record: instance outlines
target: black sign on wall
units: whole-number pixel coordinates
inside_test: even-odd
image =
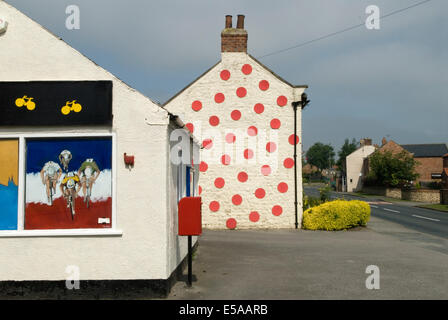
[[[31,81],[29,82],[0,82],[0,126],[54,126],[99,125],[112,125],[112,81]]]

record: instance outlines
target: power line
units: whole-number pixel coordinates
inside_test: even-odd
[[[273,52],[256,58],[261,59],[270,56],[278,54],[294,49],[305,46],[312,43],[329,38],[336,35],[347,32],[360,27],[365,26],[365,23],[361,23],[338,31],[307,41],[294,46],[279,50]],[[429,2],[433,0],[425,0],[418,3],[412,5],[392,12],[382,16],[380,16],[380,20],[394,15],[410,9],[424,4]]]

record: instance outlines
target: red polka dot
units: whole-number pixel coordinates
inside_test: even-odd
[[[209,122],[211,126],[216,126],[218,125],[220,121],[218,117],[216,116],[212,116],[209,118]]]
[[[212,212],[215,212],[219,210],[220,206],[219,202],[217,201],[212,201],[211,203],[210,201],[209,207]]]
[[[269,82],[266,80],[262,80],[259,82],[259,86],[260,90],[265,91],[269,88]]]
[[[214,98],[216,103],[220,103],[224,102],[225,98],[224,94],[222,93],[218,93],[214,96],[216,97]]]
[[[278,184],[277,188],[279,192],[284,193],[288,191],[288,184],[284,182],[282,182]]]
[[[261,173],[265,176],[269,175],[271,172],[271,167],[268,165],[263,165],[261,168]]]
[[[227,133],[225,139],[227,143],[234,143],[236,139],[236,138],[235,134],[231,133]]]
[[[235,229],[237,225],[237,221],[233,218],[229,218],[226,222],[226,227],[229,229]]]
[[[242,67],[242,71],[245,75],[249,75],[252,71],[252,69],[251,65],[247,64],[244,64]]]
[[[202,172],[206,172],[208,168],[208,164],[206,162],[202,161],[201,162],[199,166],[200,171]]]
[[[256,136],[258,132],[258,131],[257,127],[253,126],[250,126],[247,131],[247,134],[250,136]]]
[[[241,117],[242,115],[240,111],[238,110],[233,110],[231,113],[231,118],[236,121],[238,121]]]
[[[249,159],[253,158],[254,154],[252,150],[250,149],[245,149],[244,152],[244,157],[245,159]]]
[[[220,75],[221,79],[226,81],[227,80],[230,78],[230,72],[227,70],[222,70],[220,73]]]
[[[279,119],[275,118],[271,120],[270,125],[272,129],[279,129],[281,125],[281,123]]]
[[[198,186],[198,192],[200,196],[202,192],[202,187],[200,186]]]
[[[299,137],[296,135],[293,134],[289,136],[288,140],[291,145],[294,145],[295,142],[296,144],[299,143]],[[295,140],[294,137],[296,137],[296,142],[293,140]]]
[[[254,109],[254,111],[258,114],[260,114],[264,112],[264,105],[260,103],[256,103],[258,104],[255,104]]]
[[[255,190],[255,196],[260,199],[264,198],[266,194],[265,190],[263,188],[259,188]]]
[[[204,139],[202,143],[202,146],[206,149],[211,149],[213,145],[213,143],[212,139]]]
[[[275,205],[272,209],[272,214],[276,216],[278,216],[282,214],[283,210],[281,206],[277,205]]]
[[[223,165],[229,165],[231,161],[231,157],[229,155],[225,154],[221,157],[221,161]]]
[[[238,110],[233,110],[231,113],[231,117],[234,121],[238,121],[241,117],[241,112]]]
[[[276,151],[277,149],[277,147],[275,143],[273,142],[268,142],[266,145],[266,150],[271,153]]]
[[[215,187],[218,188],[223,188],[225,184],[225,180],[222,178],[216,178],[214,182]]]
[[[194,132],[194,125],[192,123],[188,123],[185,125],[188,130],[192,133]]]
[[[194,111],[198,111],[202,109],[202,103],[199,101],[197,100],[192,103],[192,108]]]
[[[239,87],[236,91],[237,96],[241,98],[245,97],[247,94],[247,90],[243,87]]]
[[[241,195],[237,194],[236,193],[233,197],[232,195],[232,203],[235,205],[240,205],[242,203],[242,199]]]
[[[288,169],[293,167],[294,165],[294,160],[291,158],[286,158],[283,163],[285,168],[289,168]]]
[[[258,222],[260,217],[259,213],[255,211],[254,211],[250,213],[249,216],[249,220],[252,222]]]
[[[282,107],[286,105],[287,103],[287,98],[284,96],[279,96],[277,99],[277,104]]]
[[[245,172],[240,172],[237,177],[237,179],[241,182],[246,182],[248,179],[248,174]]]

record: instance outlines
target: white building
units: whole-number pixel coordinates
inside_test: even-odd
[[[0,18],[8,22],[8,28],[0,37],[0,124],[0,157],[3,161],[0,171],[0,192],[9,185],[14,194],[5,191],[2,199],[17,199],[7,206],[2,203],[0,214],[0,284],[3,293],[21,281],[20,285],[32,282],[36,285],[56,281],[55,287],[65,290],[65,281],[73,271],[78,269],[82,286],[84,280],[96,281],[115,280],[113,287],[138,283],[144,287],[154,287],[157,294],[166,294],[187,251],[187,240],[177,235],[177,202],[190,188],[192,196],[197,189],[199,170],[188,170],[185,165],[172,164],[171,149],[176,148],[177,141],[169,141],[172,131],[184,126],[180,120],[140,93],[130,87],[5,2],[0,1]],[[62,182],[70,170],[79,169],[86,153],[90,151],[100,170],[91,190],[90,206],[86,205],[82,187],[76,196],[64,198],[61,193],[69,187]],[[45,185],[51,174],[44,170],[43,181],[38,171],[48,159],[60,164],[57,157],[49,153],[52,145],[60,150],[63,145],[69,145],[73,154],[69,167],[55,180],[56,186],[49,198]],[[76,92],[76,87],[84,85],[89,90],[104,86],[106,93],[98,92],[108,102],[103,105],[87,104],[82,101],[70,104],[77,97],[71,97],[67,114],[61,109],[62,105],[49,105],[65,92]],[[187,144],[191,157],[199,148],[185,128],[179,133]],[[99,124],[95,115],[88,121],[80,115],[95,112],[111,119]],[[124,153],[135,158],[135,166],[125,166]],[[196,172],[191,179],[193,185],[187,186],[187,171]],[[50,118],[58,125],[47,125]],[[8,95],[13,93],[16,100],[9,100]],[[84,183],[82,172],[78,186]],[[76,203],[76,211],[71,212],[72,205]],[[10,117],[15,113],[21,112],[19,117]],[[45,91],[38,100],[39,91]],[[25,88],[18,96],[19,88]],[[8,183],[2,182],[2,174]],[[34,104],[29,103],[32,96]]]
[[[247,53],[247,32],[244,28],[244,16],[239,15],[236,29],[232,27],[232,17],[227,15],[225,27],[221,34],[221,60],[171,99],[163,106],[168,110],[179,115],[187,122],[187,126],[203,144],[201,151],[201,182],[199,187],[203,201],[203,222],[205,227],[221,229],[250,228],[293,228],[301,223],[302,211],[302,181],[301,177],[302,131],[302,109],[300,104],[306,85],[295,86],[281,78]],[[299,105],[295,114],[292,104]],[[297,136],[296,151],[295,146],[294,132]],[[297,156],[297,161],[293,160],[295,151]],[[295,169],[298,173],[295,181]]]
[[[347,179],[347,192],[354,192],[362,190],[362,179],[366,171],[366,159],[376,150],[375,146],[371,145],[371,139],[361,139],[361,147],[346,157]]]

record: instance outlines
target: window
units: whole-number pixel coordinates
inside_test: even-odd
[[[177,201],[179,202],[184,196],[184,190],[183,192],[184,186],[183,167],[182,163],[180,163],[177,167]]]
[[[18,223],[18,190],[19,168],[19,139],[0,139],[0,208],[1,206],[0,215],[0,230],[16,230]]]
[[[38,136],[30,134],[16,137],[0,137],[0,201],[2,209],[0,213],[0,235],[10,235],[9,231],[15,230],[12,235],[20,236],[24,235],[97,234],[122,234],[118,231],[112,232],[114,226],[113,183],[113,156],[114,142],[113,135],[88,134],[83,136],[64,135],[54,136]]]

